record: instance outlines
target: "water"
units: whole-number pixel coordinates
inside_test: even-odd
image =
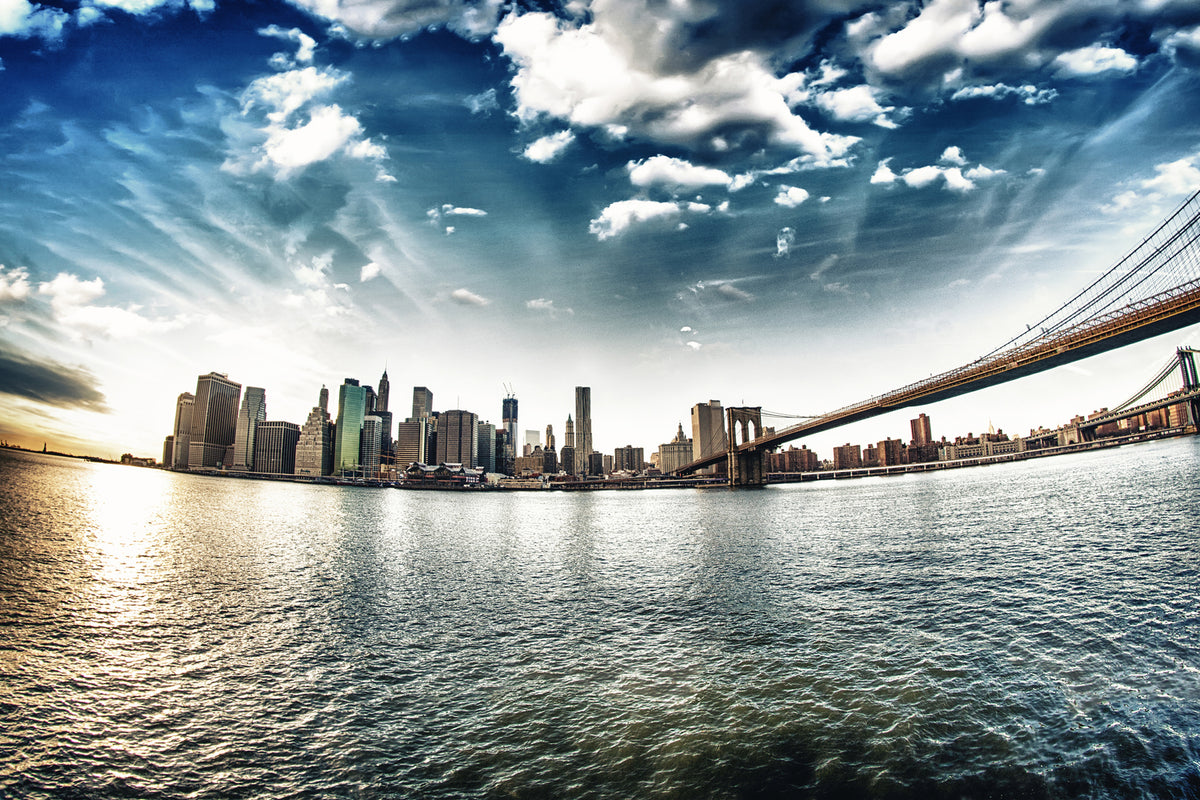
[[[1200,797],[1199,440],[1193,438],[1043,460],[934,474],[774,487],[765,490],[475,495],[343,488],[217,479],[0,451],[0,796],[104,798],[389,797]]]

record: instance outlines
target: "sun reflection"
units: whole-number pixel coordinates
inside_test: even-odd
[[[159,545],[160,521],[169,497],[170,487],[167,477],[155,471],[94,464],[87,474],[82,509],[87,516],[85,545],[94,566],[93,585],[99,612],[124,616],[135,615],[144,609],[144,585],[152,579],[152,559]]]

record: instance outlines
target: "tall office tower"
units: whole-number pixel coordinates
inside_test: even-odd
[[[301,429],[296,449],[295,464],[295,474],[310,476],[330,475],[332,470],[333,440],[332,427],[327,409],[328,397],[328,390],[323,385],[319,399],[319,405],[312,408],[304,425]]]
[[[356,379],[347,378],[339,388],[339,402],[336,422],[333,467],[333,474],[351,473],[357,470],[359,464],[361,432],[365,415],[365,392]]]
[[[360,439],[360,457],[359,461],[364,478],[378,478],[380,462],[383,423],[380,417],[372,414],[364,417],[363,425]]]
[[[567,474],[574,474],[574,447],[570,445],[564,445],[558,453],[558,469]]]
[[[175,421],[172,463],[167,465],[174,469],[184,469],[188,468],[190,435],[195,396],[191,393],[185,392],[178,395]]]
[[[691,411],[693,460],[697,460],[728,451],[725,427],[724,411],[719,400],[710,400],[709,403],[701,403],[694,406]],[[709,468],[703,471],[711,474],[716,468]]]
[[[926,445],[932,443],[932,439],[930,419],[926,414],[922,413],[917,418],[910,421],[913,443],[917,445]]]
[[[438,418],[437,443],[437,463],[459,463],[468,468],[476,468],[478,461],[478,418],[474,413],[457,409],[442,412]]]
[[[238,417],[234,445],[234,457],[231,469],[241,471],[254,471],[255,436],[258,424],[266,420],[265,399],[265,389],[258,387],[246,387]]]
[[[377,397],[375,411],[380,412],[389,411],[389,397],[390,383],[388,379],[386,368],[385,368],[378,385]]]
[[[427,449],[429,417],[418,419],[411,419],[398,424],[396,437],[394,445],[394,462],[398,468],[403,469],[413,463],[427,463]]]
[[[570,447],[574,453],[575,444],[574,423],[571,415],[569,413],[565,426],[565,436],[564,447]],[[565,460],[560,453],[560,466],[568,472],[572,472],[574,468],[574,462]]]
[[[296,469],[296,458],[301,429],[295,423],[279,421],[262,421],[256,426],[255,443],[253,459],[255,472],[270,474],[294,474]]]
[[[412,411],[411,420],[417,420],[429,417],[433,411],[433,393],[425,387],[414,387],[413,394]]]
[[[174,434],[165,437],[163,447],[163,453],[161,463],[164,467],[171,467],[173,460]]]
[[[548,424],[545,431],[546,443],[544,449],[552,451],[556,449],[555,444],[555,437],[554,437],[552,425]]]
[[[477,466],[483,469],[488,473],[496,472],[495,444],[496,434],[496,429],[493,424],[486,422],[479,422],[478,430]]]
[[[512,466],[516,456],[521,455],[518,443],[518,400],[511,392],[502,400],[502,422],[505,432],[505,445],[504,456],[506,465]],[[510,468],[504,471],[511,473]]]
[[[593,451],[591,416],[591,406],[590,387],[577,387],[575,389],[575,404],[576,408],[575,421],[576,428],[575,439],[575,452],[576,474],[589,474],[588,458]]]
[[[374,414],[376,411],[376,403],[377,397],[374,388],[368,385],[362,387],[364,392],[364,403],[365,413],[370,414]]]
[[[187,464],[189,468],[211,468],[225,465],[225,450],[234,444],[241,385],[228,379],[226,374],[212,372],[198,377],[192,413]]]

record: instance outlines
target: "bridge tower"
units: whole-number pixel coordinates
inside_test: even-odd
[[[738,450],[738,444],[744,444],[760,437],[763,433],[761,418],[761,407],[731,407],[726,409],[726,422],[728,446],[727,465],[729,484],[731,488],[752,487],[761,487],[766,485],[768,469],[768,453],[762,449]]]
[[[1189,348],[1177,348],[1177,356],[1180,366],[1183,388],[1185,392],[1190,392],[1200,387],[1200,379],[1194,359],[1194,352]],[[1196,427],[1200,422],[1200,399],[1192,398],[1187,402],[1188,418],[1187,422],[1189,427]]]

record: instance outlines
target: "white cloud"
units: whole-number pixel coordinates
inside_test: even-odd
[[[466,96],[464,103],[472,114],[487,114],[500,108],[496,91],[493,87],[479,94]]]
[[[777,249],[775,254],[775,258],[786,257],[790,254],[790,249],[795,240],[795,231],[789,227],[784,227],[778,232],[776,241]]]
[[[751,302],[756,298],[750,293],[738,288],[731,283],[723,283],[717,287],[717,292],[728,299],[746,302]]]
[[[960,100],[980,98],[986,98],[998,100],[1013,96],[1017,97],[1026,105],[1037,105],[1049,103],[1057,97],[1058,91],[1052,88],[1046,89],[1040,89],[1033,85],[1011,86],[1001,83],[987,85],[969,86],[959,89],[951,96],[951,100]]]
[[[258,34],[296,43],[297,51],[294,57],[296,63],[310,64],[314,56],[316,44],[315,40],[297,28],[285,29],[273,24],[259,30]]]
[[[783,185],[779,187],[779,191],[774,200],[775,204],[790,208],[794,208],[802,204],[810,197],[809,193],[804,188]]]
[[[1156,165],[1155,169],[1157,173],[1155,177],[1142,182],[1144,188],[1160,195],[1172,196],[1185,195],[1195,191],[1200,185],[1200,154],[1171,162]]]
[[[1101,46],[1092,46],[1071,51],[1058,55],[1053,63],[1060,75],[1080,77],[1090,76],[1108,72],[1131,73],[1139,67],[1137,59],[1121,49]]]
[[[945,149],[939,160],[946,163],[959,166],[963,166],[967,163],[959,146],[950,146]]]
[[[140,308],[134,304],[126,308],[91,304],[105,294],[103,281],[98,277],[89,281],[82,280],[75,275],[67,273],[59,273],[53,280],[41,283],[38,288],[38,294],[48,296],[55,320],[66,328],[72,338],[86,338],[90,336],[102,336],[108,338],[130,338],[146,334],[156,330],[164,330],[176,325],[168,321],[148,319],[139,313]]]
[[[273,172],[277,179],[285,179],[309,166],[340,154],[350,159],[381,162],[387,158],[385,149],[362,136],[363,130],[359,121],[336,104],[317,104],[317,100],[324,97],[346,82],[348,77],[332,69],[309,67],[294,69],[254,80],[242,94],[241,121],[225,125],[235,152],[226,161],[222,168],[235,173]],[[395,179],[379,168],[376,180],[390,181]]]
[[[541,137],[527,146],[523,153],[524,158],[537,163],[548,163],[553,161],[563,153],[567,146],[573,142],[575,137],[574,133],[568,129],[556,133]]]
[[[337,23],[357,35],[373,39],[390,39],[414,33],[429,27],[444,26],[469,39],[485,36],[494,30],[503,2],[497,0],[290,0],[295,4],[319,16]]]
[[[360,282],[367,282],[379,276],[382,270],[381,266],[375,262],[370,262],[362,267],[360,271]]]
[[[870,184],[890,184],[895,182],[898,176],[890,169],[889,162],[893,159],[889,158],[880,161],[870,180]]]
[[[1164,37],[1162,44],[1162,49],[1172,60],[1179,60],[1181,56],[1190,57],[1193,61],[1200,56],[1200,26],[1192,28],[1174,31]]]
[[[25,301],[30,295],[32,287],[29,281],[28,271],[22,267],[17,267],[9,269],[0,263],[0,303]]]
[[[472,292],[465,288],[460,288],[450,292],[450,299],[454,302],[460,305],[483,307],[489,304],[490,300]]]
[[[58,9],[33,4],[25,0],[0,0],[0,36],[12,36],[20,38],[38,38],[55,41],[62,37],[64,27],[71,15]]]
[[[530,310],[549,314],[552,318],[557,318],[559,314],[573,315],[574,311],[570,307],[562,309],[556,307],[553,300],[542,298],[537,298],[526,301],[525,307]]]
[[[681,190],[693,190],[709,186],[730,186],[734,181],[726,172],[714,168],[695,165],[682,159],[661,155],[657,155],[640,161],[630,161],[626,166],[631,184],[643,188],[658,185]]]
[[[615,202],[606,207],[598,217],[590,221],[589,230],[601,241],[621,235],[635,225],[655,220],[672,219],[678,217],[683,211],[677,203],[634,199]]]
[[[426,213],[426,215],[432,224],[439,225],[444,217],[484,217],[488,215],[488,211],[469,207],[459,207],[452,204],[443,204],[442,206],[429,209]],[[446,228],[446,233],[450,234],[454,232],[455,228],[451,226]]]
[[[814,101],[817,106],[836,119],[845,121],[858,122],[870,121],[877,126],[892,129],[898,128],[898,124],[887,115],[895,110],[894,106],[883,107],[878,101],[875,90],[866,84],[853,87],[833,90],[817,94]]]
[[[750,50],[723,54],[684,70],[663,68],[675,45],[662,38],[639,42],[638,38],[655,37],[653,12],[638,9],[649,18],[634,22],[625,17],[631,11],[606,2],[591,6],[592,21],[578,26],[544,12],[512,13],[500,23],[494,38],[517,68],[510,84],[518,104],[517,117],[529,122],[544,116],[604,132],[615,138],[637,137],[660,143],[719,152],[742,146],[742,136],[802,151],[814,164],[836,164],[858,139],[818,132],[791,111],[784,97],[796,79],[778,79],[758,52]]]

